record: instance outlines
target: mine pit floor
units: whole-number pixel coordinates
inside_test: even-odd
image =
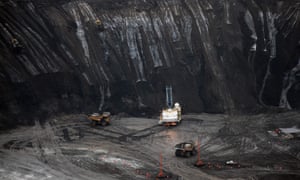
[[[285,130],[289,128],[300,129],[300,112],[286,112],[275,114],[243,115],[232,116],[221,114],[184,114],[182,123],[174,127],[158,126],[158,118],[123,117],[116,115],[112,117],[111,126],[92,126],[86,115],[82,114],[66,115],[53,118],[42,124],[37,122],[32,127],[20,127],[0,134],[0,179],[30,179],[34,180],[47,179],[77,179],[130,180],[155,179],[158,174],[161,160],[165,179],[183,180],[226,179],[300,179],[300,138],[284,138],[269,133],[279,128]],[[188,158],[175,156],[175,145],[186,141],[200,142],[200,158],[207,165],[200,167],[194,167],[198,154]],[[229,161],[238,163],[234,165],[224,164]]]

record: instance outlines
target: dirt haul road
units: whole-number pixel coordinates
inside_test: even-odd
[[[175,127],[169,127],[159,126],[157,117],[153,119],[113,116],[111,125],[105,127],[99,126],[93,127],[85,115],[71,115],[54,118],[43,124],[37,123],[32,127],[22,127],[0,134],[1,147],[0,152],[0,179],[31,179],[35,180],[46,179],[89,179],[93,180],[97,179],[106,180],[126,179],[131,180],[154,179],[159,171],[160,153],[162,157],[162,162],[165,179],[197,180],[210,179],[296,179],[300,177],[300,137],[297,131],[300,126],[300,113],[291,112],[276,114],[264,114],[249,116],[233,116],[204,114],[183,116],[183,122]],[[200,141],[200,156],[206,165],[200,168],[193,166],[197,159],[197,155],[189,158],[175,157],[174,146],[178,143],[190,140],[196,142]],[[274,133],[277,128],[291,128],[292,134]],[[224,165],[231,160],[238,164]]]

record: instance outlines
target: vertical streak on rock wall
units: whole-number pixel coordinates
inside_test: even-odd
[[[183,25],[184,33],[189,49],[192,54],[193,52],[192,42],[192,38],[191,34],[193,29],[192,26],[192,18],[188,15],[184,15],[183,18],[183,23],[182,21]]]
[[[224,76],[222,68],[221,68],[219,63],[217,60],[216,53],[214,48],[212,45],[211,35],[209,29],[209,22],[208,17],[205,17],[205,13],[204,13],[203,9],[199,3],[199,1],[192,1],[193,3],[190,1],[185,0],[185,2],[192,13],[195,19],[198,29],[199,30],[201,39],[198,40],[202,42],[204,48],[204,52],[206,55],[206,64],[209,69],[211,69],[211,72],[216,82],[213,82],[218,84],[218,86],[213,90],[217,92],[213,92],[222,96],[218,97],[222,100],[223,105],[222,105],[224,110],[227,111],[230,109],[233,109],[234,105],[228,88],[224,80]]]
[[[166,28],[171,31],[168,32],[171,33],[171,38],[173,42],[180,41],[181,37],[176,24],[174,18],[173,13],[171,8],[173,7],[172,4],[170,8],[170,6],[166,1],[164,5],[163,4],[164,21],[166,24]]]
[[[225,6],[225,18],[226,24],[231,24],[230,19],[230,11],[229,8],[230,10],[230,5],[228,1],[229,0],[224,0]]]
[[[88,22],[95,23],[95,22],[97,18],[95,14],[89,4],[85,3],[78,3],[78,9],[79,9],[81,13],[84,17],[85,22]]]
[[[266,85],[268,78],[271,74],[271,70],[270,72],[271,66],[270,68],[272,60],[276,57],[276,38],[277,30],[276,30],[274,22],[275,18],[276,15],[271,13],[269,9],[268,9],[266,17],[267,19],[267,25],[269,34],[268,35],[268,40],[270,47],[270,53],[268,62],[266,72],[264,76],[262,84],[261,89],[259,92],[259,100],[262,105],[265,105],[262,98]]]
[[[102,110],[104,103],[105,95],[105,91],[103,86],[100,86],[99,89],[101,97],[101,98],[98,109],[99,111],[103,111]]]
[[[135,17],[130,16],[132,17],[128,17],[125,19],[126,25],[126,39],[129,50],[129,54],[133,64],[134,64],[136,72],[137,80],[138,81],[146,81],[146,79],[144,73],[144,65],[142,60],[141,53],[139,47],[142,44],[139,44],[139,39],[137,39],[141,36],[137,25]]]
[[[109,50],[108,44],[106,42],[106,34],[105,32],[102,32],[98,33],[99,37],[101,40],[101,42],[100,42],[102,46],[102,48],[103,48],[105,52],[104,53],[104,61],[107,62],[109,58],[110,53]]]
[[[267,51],[266,47],[267,49],[267,45],[266,42],[267,44],[266,40],[267,41],[265,29],[265,24],[264,15],[263,11],[260,10],[258,14],[260,19],[261,25],[262,31],[261,29],[263,40],[263,44],[264,48],[263,51],[265,52]]]
[[[84,52],[85,58],[84,56],[85,64],[86,66],[90,66],[90,56],[88,44],[85,35],[85,33],[83,25],[81,21],[80,15],[76,7],[72,7],[70,10],[70,12],[73,16],[75,20],[77,27],[77,33],[76,31],[77,36],[81,43]]]
[[[139,25],[141,25],[142,26],[145,33],[147,34],[146,39],[149,44],[149,49],[154,66],[155,67],[159,67],[163,66],[163,64],[160,58],[159,51],[159,49],[157,45],[159,43],[154,39],[156,39],[153,33],[152,23],[150,19],[146,14],[147,13],[142,12],[137,15],[138,17],[137,22],[138,20]],[[147,45],[146,47],[143,48],[147,48]]]
[[[284,78],[283,79],[283,88],[281,94],[280,102],[279,103],[279,107],[283,108],[292,109],[288,100],[287,95],[288,92],[292,86],[296,81],[296,73],[300,71],[300,59],[299,57],[297,65],[291,69],[288,73],[286,73]]]
[[[160,29],[164,26],[163,25],[161,18],[155,13],[152,13],[154,14],[150,14],[152,15],[153,23],[153,27],[157,37],[158,37],[158,40],[160,45],[161,51],[165,60],[167,67],[169,67],[171,66],[170,59],[169,54],[168,56],[167,50],[166,43],[164,43],[165,41],[162,30]]]
[[[253,20],[253,18],[249,10],[247,10],[245,14],[245,21],[248,27],[251,31],[252,35],[251,33],[251,39],[253,40],[253,44],[251,46],[250,51],[256,51],[256,46],[257,36]]]

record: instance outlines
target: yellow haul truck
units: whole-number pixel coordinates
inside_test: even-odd
[[[192,142],[185,142],[178,144],[176,144],[175,149],[175,155],[178,156],[185,157],[189,157],[195,155],[197,153],[196,146],[194,143],[195,142],[190,141]]]
[[[92,122],[94,126],[95,125],[99,124],[103,126],[106,126],[110,124],[111,116],[110,112],[103,112],[102,114],[96,113],[94,113],[89,116],[88,115],[88,120],[89,118]]]

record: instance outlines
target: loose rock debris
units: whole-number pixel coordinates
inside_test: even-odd
[[[300,139],[300,129],[295,126],[294,126],[290,128],[277,128],[273,131],[268,131],[269,134],[275,137],[280,137],[284,139]]]

